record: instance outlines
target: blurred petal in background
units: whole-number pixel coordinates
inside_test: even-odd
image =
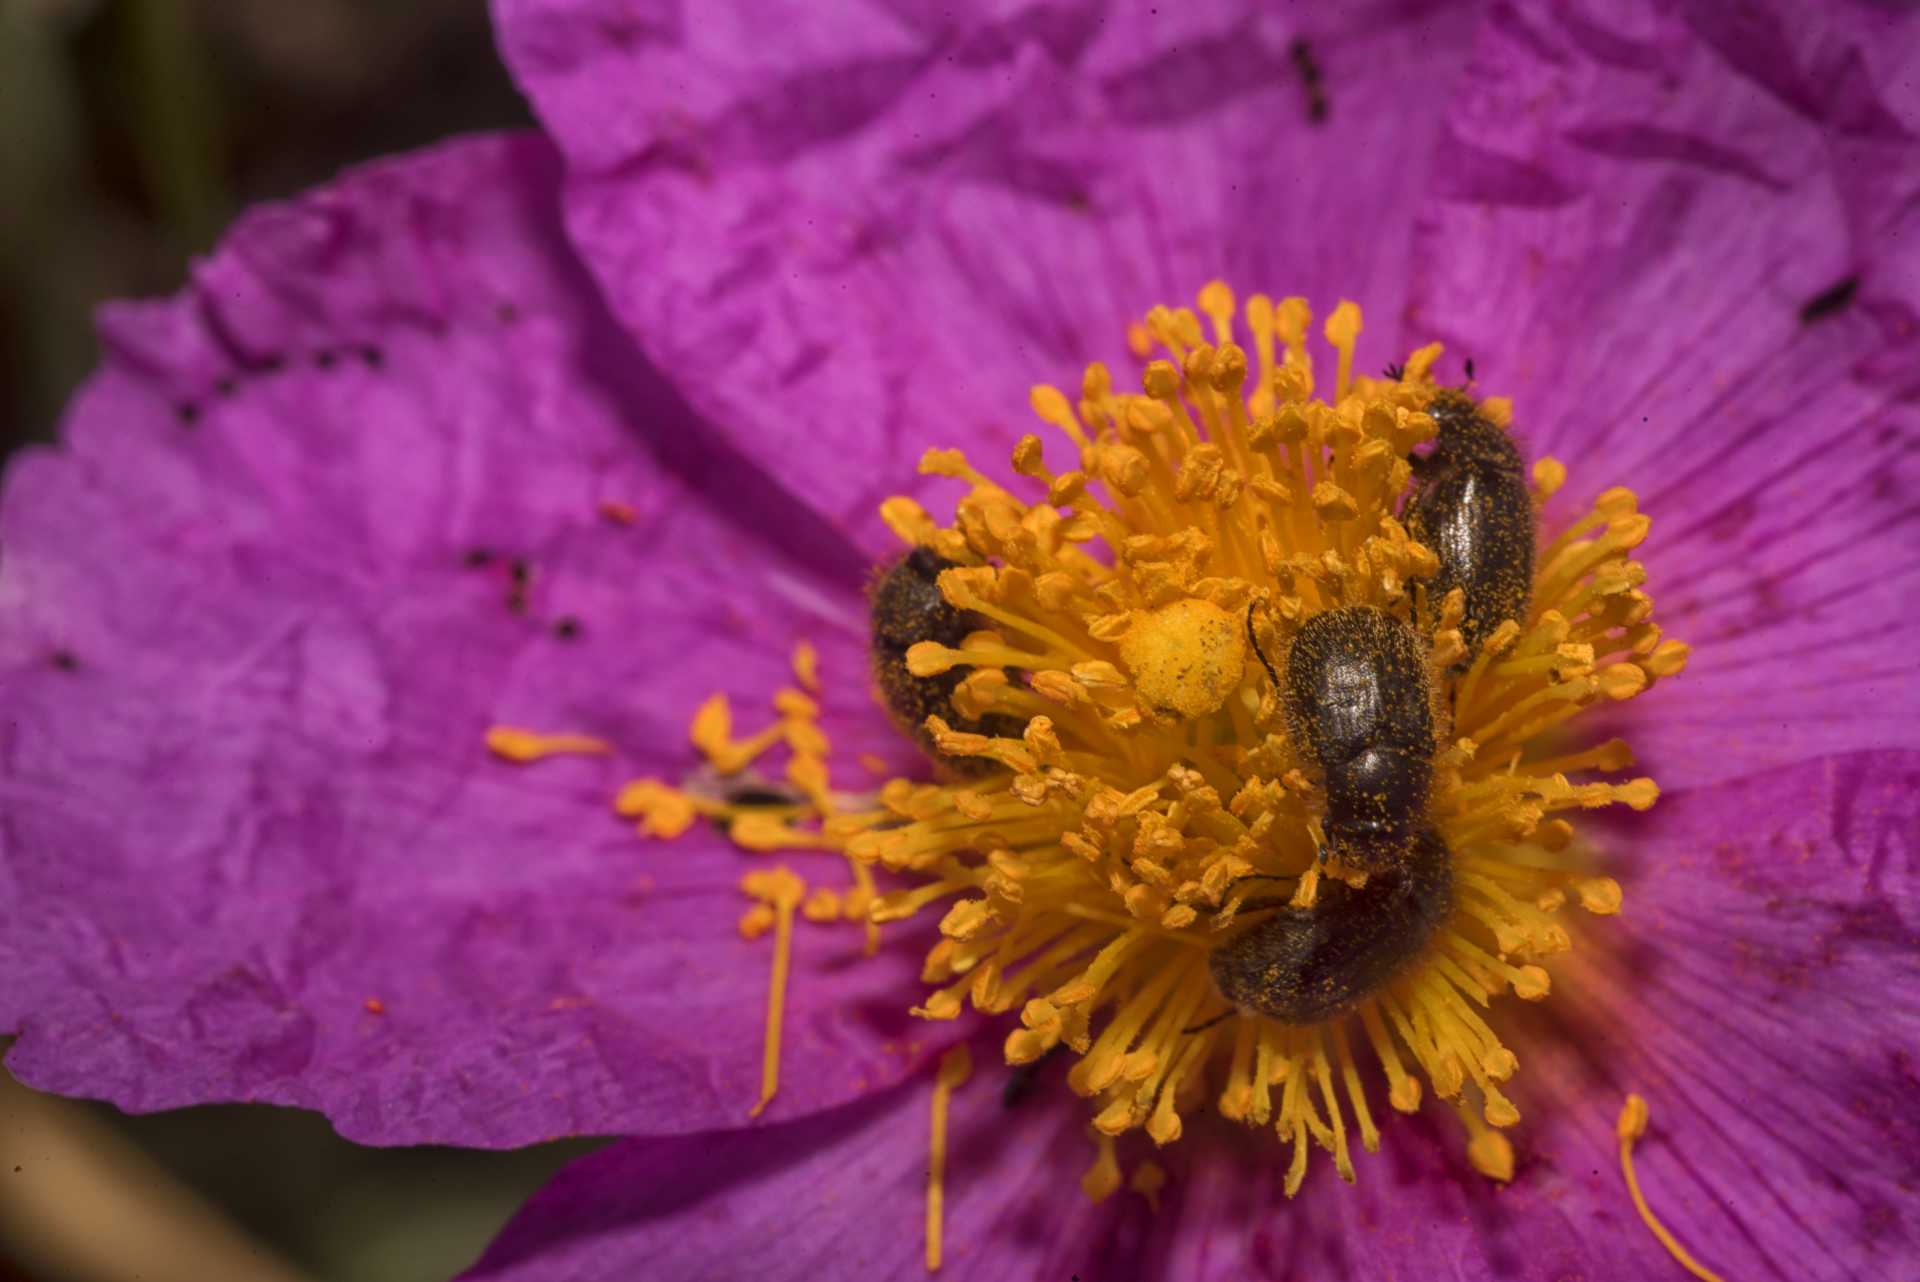
[[[497,58],[482,0],[0,0],[0,451],[51,438],[63,403],[96,360],[90,313],[104,299],[170,292],[240,207],[304,190],[351,164],[466,131],[531,123]],[[500,1154],[432,1148],[370,1150],[344,1142],[316,1115],[239,1105],[129,1118],[110,1109],[37,1095],[0,1074],[0,1282],[161,1282],[212,1277],[277,1282],[446,1278],[470,1263],[505,1218],[560,1165],[594,1146],[583,1140]]]

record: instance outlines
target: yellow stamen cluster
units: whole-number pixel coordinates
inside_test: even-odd
[[[1011,463],[1045,498],[1029,502],[945,450],[929,453],[922,468],[969,485],[948,528],[902,498],[882,509],[897,532],[961,565],[941,576],[943,594],[990,624],[959,647],[917,646],[915,671],[970,670],[953,700],[962,715],[1009,714],[1027,725],[1021,738],[992,739],[929,723],[943,753],[991,758],[1006,770],[959,784],[887,784],[878,808],[827,822],[851,854],[919,880],[875,903],[876,921],[947,903],[919,1014],[950,1019],[965,1006],[1020,1015],[1004,1052],[1025,1064],[1063,1043],[1080,1055],[1068,1083],[1095,1102],[1095,1126],[1107,1136],[1142,1127],[1159,1144],[1179,1137],[1182,1111],[1211,1094],[1224,1116],[1274,1128],[1295,1147],[1288,1189],[1304,1178],[1308,1140],[1327,1148],[1350,1180],[1349,1123],[1369,1150],[1378,1142],[1353,1047],[1364,1037],[1399,1110],[1417,1109],[1425,1086],[1459,1104],[1476,1169],[1506,1179],[1513,1157],[1500,1131],[1520,1118],[1502,1089],[1519,1065],[1481,1013],[1503,989],[1531,1001],[1549,990],[1540,961],[1571,946],[1554,914],[1571,899],[1596,914],[1619,910],[1619,886],[1583,871],[1561,811],[1620,802],[1643,809],[1658,795],[1652,781],[1576,781],[1577,774],[1630,766],[1624,744],[1557,752],[1540,741],[1585,707],[1634,696],[1684,664],[1685,646],[1662,639],[1631,552],[1648,532],[1629,492],[1614,489],[1542,550],[1531,612],[1466,653],[1460,599],[1424,603],[1412,587],[1438,567],[1393,514],[1410,481],[1409,450],[1432,435],[1434,346],[1416,352],[1399,380],[1353,377],[1359,309],[1342,303],[1324,329],[1339,356],[1333,403],[1315,400],[1305,303],[1251,298],[1244,310],[1256,361],[1234,343],[1234,299],[1217,283],[1201,293],[1200,312],[1155,310],[1142,329],[1167,355],[1146,365],[1142,394],[1119,394],[1104,366],[1089,368],[1076,402],[1050,386],[1034,389],[1033,411],[1074,446],[1076,468],[1051,470],[1038,436],[1021,440]],[[1265,654],[1281,653],[1288,632],[1322,609],[1373,603],[1429,627],[1434,681],[1452,686],[1452,728],[1438,751],[1430,818],[1454,855],[1457,910],[1422,960],[1343,1020],[1297,1029],[1250,1017],[1191,1032],[1220,1006],[1205,963],[1246,893],[1235,886],[1251,873],[1293,880],[1295,903],[1313,902],[1321,802],[1309,766],[1285,734],[1277,693],[1241,645],[1250,604]],[[1564,480],[1564,468],[1545,459],[1533,471],[1541,502]],[[1502,424],[1511,410],[1495,399],[1481,411]]]
[[[1571,902],[1602,916],[1620,910],[1619,885],[1590,871],[1563,811],[1622,803],[1643,810],[1658,796],[1651,779],[1593,780],[1633,764],[1624,743],[1572,748],[1556,733],[1584,709],[1634,697],[1684,666],[1686,646],[1661,637],[1633,550],[1648,534],[1631,492],[1614,489],[1540,549],[1528,618],[1503,623],[1469,653],[1461,594],[1434,602],[1420,585],[1439,565],[1394,515],[1410,483],[1409,451],[1432,435],[1437,344],[1413,353],[1401,377],[1375,380],[1352,372],[1360,309],[1342,302],[1322,330],[1338,356],[1331,401],[1317,399],[1306,302],[1253,296],[1242,309],[1219,282],[1200,291],[1197,311],[1156,309],[1129,336],[1146,363],[1139,393],[1120,392],[1104,365],[1088,367],[1076,398],[1042,385],[1029,398],[1035,415],[1069,447],[1072,466],[1056,471],[1039,436],[1023,437],[1011,456],[1019,494],[952,451],[929,451],[921,469],[965,484],[950,525],[901,497],[881,509],[897,534],[957,564],[938,580],[945,599],[984,623],[956,647],[927,640],[906,653],[913,674],[966,671],[952,698],[954,717],[927,721],[937,751],[998,766],[948,783],[893,780],[863,798],[832,794],[811,699],[794,689],[774,699],[781,719],[760,734],[735,741],[723,700],[696,716],[692,737],[717,772],[734,775],[777,742],[790,747],[794,806],[749,812],[654,780],[630,786],[620,805],[654,835],[670,835],[700,813],[727,820],[735,842],[751,850],[830,849],[850,857],[860,881],[839,903],[807,901],[807,919],[857,916],[873,926],[940,907],[942,939],[926,958],[921,1017],[951,1020],[965,1007],[1019,1016],[1004,1057],[1023,1065],[1064,1044],[1078,1056],[1067,1081],[1092,1103],[1101,1156],[1085,1182],[1093,1196],[1122,1186],[1109,1141],[1138,1128],[1162,1145],[1180,1137],[1183,1113],[1202,1103],[1292,1144],[1286,1191],[1298,1190],[1314,1144],[1352,1181],[1350,1137],[1378,1146],[1362,1069],[1377,1065],[1393,1109],[1414,1112],[1427,1089],[1449,1101],[1467,1129],[1469,1162],[1492,1179],[1510,1179],[1514,1153],[1501,1132],[1521,1116],[1503,1090],[1520,1066],[1484,1014],[1501,992],[1536,1001],[1550,988],[1542,961],[1572,946],[1557,913]],[[1454,910],[1419,959],[1340,1018],[1295,1028],[1239,1011],[1224,1021],[1207,963],[1263,877],[1304,908],[1317,901],[1324,793],[1286,728],[1279,694],[1251,650],[1273,657],[1313,614],[1362,603],[1412,621],[1428,639],[1431,677],[1445,704],[1427,820],[1451,852]],[[1536,505],[1564,484],[1565,468],[1546,458],[1533,466]],[[956,731],[992,712],[1025,726],[1018,738]],[[875,895],[871,865],[905,877],[907,886]],[[1504,427],[1511,407],[1489,398],[1479,412]],[[1234,340],[1243,321],[1253,357]],[[812,689],[812,660],[795,666]]]

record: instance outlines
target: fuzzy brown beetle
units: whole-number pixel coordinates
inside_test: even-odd
[[[1437,603],[1456,587],[1464,592],[1466,614],[1460,629],[1470,655],[1484,637],[1506,619],[1525,620],[1534,571],[1535,517],[1521,455],[1507,433],[1483,415],[1471,396],[1446,388],[1427,407],[1439,429],[1430,453],[1411,457],[1417,486],[1401,513],[1410,534],[1438,557],[1439,571],[1427,584],[1429,602]]]
[[[1364,886],[1357,889],[1339,881],[1323,881],[1315,904],[1302,908],[1285,906],[1213,950],[1208,959],[1210,972],[1219,993],[1236,1007],[1291,1025],[1311,1024],[1344,1012],[1396,976],[1423,951],[1452,908],[1451,857],[1439,836],[1429,828],[1418,833],[1405,857],[1395,867],[1370,874]]]
[[[957,668],[931,676],[915,676],[908,668],[906,654],[910,647],[925,640],[957,648],[967,635],[984,626],[984,620],[947,602],[938,585],[940,573],[957,565],[922,545],[877,575],[869,594],[871,637],[870,650],[875,678],[890,714],[931,753],[933,748],[925,727],[928,716],[940,716],[958,732],[1017,737],[1023,728],[1018,720],[1000,713],[972,719],[956,713],[952,696],[968,670]],[[940,762],[959,773],[973,774],[993,768],[985,759],[940,756]]]

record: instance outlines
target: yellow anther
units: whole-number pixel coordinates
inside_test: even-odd
[[[792,655],[792,667],[797,680],[809,692],[818,693],[821,688],[818,670],[818,651],[811,642],[804,639],[796,642]]]
[[[729,744],[732,724],[730,705],[725,693],[716,693],[704,701],[697,709],[689,729],[691,743],[710,757],[725,751]]]
[[[776,692],[773,698],[774,709],[783,717],[805,720],[812,720],[818,716],[819,710],[817,702],[797,689],[785,688]]]
[[[1091,1202],[1098,1203],[1110,1196],[1122,1186],[1122,1174],[1118,1163],[1113,1135],[1095,1131],[1091,1134],[1097,1149],[1094,1163],[1083,1175],[1080,1182],[1083,1193]]]
[[[1526,966],[1518,969],[1513,975],[1512,986],[1515,995],[1524,1000],[1540,1000],[1550,993],[1550,978],[1548,972],[1537,966]]]
[[[1071,670],[1072,679],[1083,686],[1095,688],[1123,688],[1129,684],[1126,676],[1113,664],[1104,660],[1091,660],[1074,664]]]
[[[1239,397],[1248,373],[1246,354],[1237,344],[1227,343],[1217,348],[1211,371],[1211,383],[1217,391],[1229,397]]]
[[[1653,779],[1642,777],[1613,787],[1613,799],[1638,811],[1648,810],[1659,798],[1659,788]]]
[[[883,521],[902,543],[910,547],[929,543],[937,527],[921,505],[912,499],[901,496],[894,496],[882,502],[879,511]]]
[[[1143,385],[1147,395],[1160,402],[1169,402],[1178,397],[1181,383],[1180,373],[1172,363],[1164,360],[1156,360],[1148,364],[1143,376]]]
[[[1412,352],[1405,364],[1402,380],[1403,384],[1418,385],[1431,383],[1433,366],[1444,353],[1444,346],[1437,342],[1428,344]]]
[[[800,908],[801,915],[810,922],[827,923],[841,920],[843,913],[842,895],[826,887],[816,887],[810,892]]]
[[[947,672],[963,657],[962,653],[933,641],[923,641],[910,646],[906,653],[906,663],[909,671],[916,677],[929,677]]]
[[[528,763],[556,755],[603,755],[612,752],[612,746],[600,738],[580,734],[564,733],[547,734],[517,727],[495,726],[486,731],[485,741],[488,749],[501,758],[519,763]]]
[[[1214,329],[1214,343],[1219,346],[1229,341],[1233,333],[1233,323],[1236,309],[1233,291],[1225,282],[1216,279],[1207,283],[1199,292],[1197,302],[1199,309],[1211,319]]]
[[[742,938],[750,942],[759,939],[776,926],[778,918],[776,911],[766,904],[756,904],[743,913],[738,922],[738,930]]]
[[[1361,311],[1357,304],[1343,299],[1325,321],[1323,333],[1326,339],[1338,352],[1336,383],[1336,401],[1345,399],[1351,387],[1355,345],[1362,326]]]
[[[1615,915],[1621,910],[1623,899],[1622,890],[1618,882],[1608,876],[1575,880],[1573,887],[1583,908],[1597,915]]]
[[[1677,675],[1684,667],[1690,655],[1691,648],[1686,642],[1671,639],[1660,642],[1649,657],[1642,663],[1648,675],[1661,678]]]
[[[1299,367],[1307,378],[1311,380],[1312,368],[1305,351],[1306,334],[1312,318],[1311,308],[1303,297],[1289,296],[1281,300],[1274,310],[1274,322],[1276,334],[1286,350],[1287,364]]]
[[[656,779],[638,779],[627,784],[616,794],[613,805],[616,812],[624,817],[641,820],[636,828],[642,835],[670,839],[680,836],[691,827],[699,813],[692,798]]]
[[[1600,494],[1594,503],[1594,510],[1609,520],[1632,514],[1637,510],[1637,494],[1627,487],[1612,487]]]
[[[1088,442],[1079,420],[1063,393],[1051,385],[1040,384],[1030,388],[1029,399],[1031,408],[1043,422],[1064,432],[1077,444],[1084,445]]]
[[[1469,1143],[1468,1156],[1473,1167],[1483,1175],[1498,1182],[1504,1183],[1513,1180],[1515,1158],[1511,1144],[1498,1130],[1486,1130],[1474,1136]]]
[[[1647,684],[1647,673],[1639,666],[1628,663],[1618,663],[1603,669],[1599,674],[1600,690],[1610,699],[1618,701],[1631,698],[1643,691]]]
[[[1128,1181],[1128,1187],[1146,1199],[1150,1210],[1155,1212],[1159,1211],[1159,1196],[1167,1182],[1166,1172],[1149,1158],[1141,1161]]]
[[[1324,521],[1350,521],[1358,516],[1360,510],[1355,498],[1340,486],[1329,481],[1315,483],[1310,497],[1315,511]]]
[[[1549,457],[1537,459],[1532,468],[1533,492],[1536,502],[1544,503],[1564,486],[1567,474],[1565,466],[1559,460]]]

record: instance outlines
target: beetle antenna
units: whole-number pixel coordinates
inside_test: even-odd
[[[1207,1030],[1223,1021],[1234,1014],[1237,1008],[1230,1005],[1226,1010],[1205,1022],[1182,1029],[1182,1035],[1193,1034]]]
[[[1249,641],[1256,655],[1267,672],[1274,687],[1278,690],[1281,684],[1279,676],[1261,649],[1253,625],[1254,602],[1249,601],[1246,619],[1246,625]]]

